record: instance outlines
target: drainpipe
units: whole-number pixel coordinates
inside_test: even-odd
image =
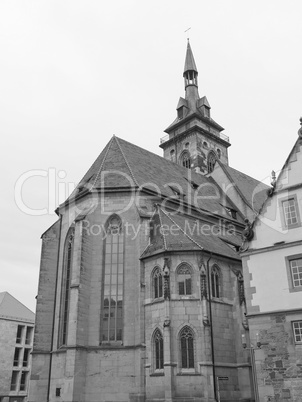
[[[58,244],[57,263],[57,268],[56,275],[55,288],[54,307],[53,312],[52,329],[51,340],[50,351],[49,372],[48,378],[47,393],[47,402],[51,401],[50,400],[50,386],[51,376],[53,349],[54,332],[55,322],[56,301],[57,297],[57,286],[58,280],[59,260],[60,249],[61,239],[62,219],[62,216],[60,213],[60,219],[59,240]]]
[[[210,322],[211,342],[211,349],[212,361],[213,379],[213,383],[214,397],[215,401],[218,401],[217,397],[216,376],[215,366],[214,345],[213,322],[212,321],[212,312],[211,293],[211,289],[210,274],[209,263],[212,258],[212,253],[210,253],[210,257],[207,261],[207,275],[209,304],[209,318]]]

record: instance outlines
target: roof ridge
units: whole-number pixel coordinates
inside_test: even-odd
[[[135,177],[131,168],[130,164],[129,164],[127,159],[120,144],[118,140],[118,137],[114,137],[116,136],[112,137],[115,138],[117,144],[120,150],[126,164],[130,172],[132,178],[135,184],[139,187],[138,183]]]
[[[99,176],[104,165],[106,159],[109,152],[109,150],[115,136],[113,135],[108,144],[107,145],[107,149],[102,162],[97,173],[95,178],[89,190],[90,193],[94,187]]]
[[[140,149],[153,155],[163,160],[164,160],[169,163],[175,163],[171,161],[158,154],[147,149],[143,148],[140,146],[130,142],[122,138],[116,136],[114,137],[120,141],[125,142],[130,145]]]
[[[246,176],[253,180],[266,186],[269,187],[268,185],[267,185],[263,182],[262,181],[255,178],[243,172],[239,171],[239,170],[228,165],[223,163],[222,162],[218,160],[219,164],[224,168],[228,169],[228,168]]]
[[[166,251],[167,249],[167,245],[165,236],[165,232],[163,230],[162,236],[163,234],[164,245]],[[159,214],[158,213],[159,217],[161,228],[163,225],[160,213]],[[158,206],[159,213],[160,211],[163,212],[161,208],[159,207]]]
[[[148,152],[147,153],[160,159],[162,161],[161,162],[165,163],[170,166],[173,165],[178,169],[178,168],[183,170],[183,172],[189,171],[188,170],[188,169],[162,156],[135,144],[132,143],[122,138],[116,136],[114,137],[118,140],[126,143],[133,147],[135,147],[144,152]],[[191,174],[195,176],[196,177],[206,178],[206,176],[200,174],[195,172],[196,171],[191,170]]]
[[[226,174],[229,179],[230,179],[231,183],[233,183],[236,187],[238,193],[242,199],[250,208],[250,209],[254,210],[253,207],[242,192],[239,188],[237,184],[235,182],[231,175],[227,169],[226,166],[229,167],[229,166],[224,164],[221,162],[220,161],[220,165]],[[241,173],[240,171],[237,172]],[[235,169],[234,169],[234,170],[238,171]],[[233,169],[232,167],[231,169]]]
[[[165,211],[160,208],[160,209],[164,214],[167,218],[171,220],[171,222],[175,224],[187,238],[200,248],[203,250],[205,248],[203,247],[193,239],[178,225]]]

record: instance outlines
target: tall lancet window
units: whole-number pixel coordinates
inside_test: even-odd
[[[106,237],[104,241],[104,252],[103,275],[102,309],[101,326],[101,342],[109,342],[122,341],[123,329],[123,282],[124,260],[124,237],[122,231],[122,224],[121,220],[117,215],[113,215],[109,219],[107,223]]]
[[[181,367],[184,369],[194,368],[194,336],[192,330],[187,326],[186,326],[181,330],[180,334],[180,338],[181,360]]]
[[[220,275],[220,271],[218,267],[219,266],[214,265],[211,270],[211,291],[212,297],[218,298],[221,297]]]
[[[182,167],[183,166],[189,169],[191,168],[191,160],[190,156],[188,152],[184,152],[182,155],[181,160]]]
[[[216,155],[211,150],[208,155],[208,159],[207,163],[208,173],[211,173],[214,169],[216,161]]]
[[[72,269],[72,265],[74,242],[74,227],[71,227],[68,232],[65,243],[64,253],[63,270],[62,280],[61,301],[60,329],[60,333],[59,342],[61,346],[67,344],[68,322],[69,313],[70,295],[70,289]]]
[[[164,356],[163,345],[164,347],[163,341],[163,337],[159,329],[156,329],[153,336],[154,342],[154,352],[155,368],[156,370],[163,369],[164,367]]]

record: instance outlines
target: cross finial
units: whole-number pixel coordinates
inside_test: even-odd
[[[185,33],[189,31],[191,28],[190,26],[189,28],[184,31]],[[189,43],[189,36],[187,39]]]

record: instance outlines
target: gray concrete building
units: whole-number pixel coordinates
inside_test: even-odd
[[[33,333],[35,317],[34,313],[7,292],[1,292],[0,295],[0,388],[0,402],[27,402],[28,389],[31,365],[31,353],[33,341]]]

